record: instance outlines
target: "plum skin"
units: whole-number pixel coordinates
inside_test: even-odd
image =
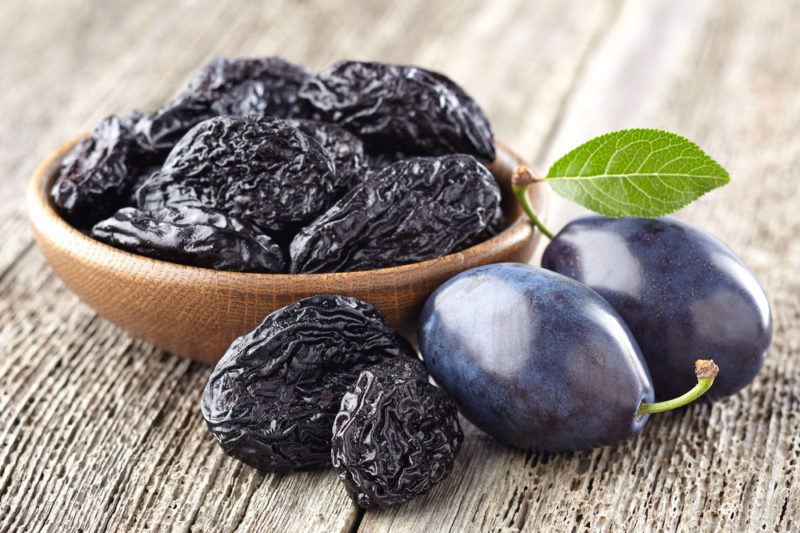
[[[521,448],[550,452],[593,448],[617,443],[639,432],[647,421],[647,415],[639,417],[637,411],[641,401],[651,402],[653,398],[652,382],[642,356],[628,328],[608,303],[587,287],[561,275],[528,265],[505,263],[479,267],[463,272],[442,285],[429,297],[421,313],[418,332],[419,345],[428,371],[438,384],[453,398],[463,415],[479,428],[504,443]]]
[[[772,318],[767,296],[755,276],[733,252],[713,236],[687,223],[672,217],[653,219],[630,217],[615,219],[598,216],[587,216],[575,220],[563,228],[547,246],[542,259],[542,266],[587,284],[607,300],[627,323],[639,343],[651,373],[657,398],[661,400],[681,394],[692,387],[696,379],[692,371],[692,361],[701,357],[712,358],[720,368],[720,373],[706,397],[712,399],[733,394],[751,382],[763,365],[772,336]]]

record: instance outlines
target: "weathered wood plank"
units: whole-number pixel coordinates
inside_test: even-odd
[[[0,5],[0,28],[14,46],[0,49],[0,82],[25,89],[10,92],[0,104],[5,120],[0,125],[0,167],[4,172],[4,193],[0,198],[0,271],[0,287],[0,529],[121,530],[145,529],[349,531],[360,517],[331,472],[265,477],[224,456],[203,427],[197,404],[209,369],[159,352],[101,320],[56,281],[34,248],[19,214],[26,179],[41,156],[78,131],[85,130],[108,113],[151,108],[171,95],[195,69],[213,55],[282,55],[317,69],[345,56],[415,63],[442,70],[466,86],[487,108],[499,136],[531,156],[549,130],[589,43],[615,6],[582,0],[577,11],[565,14],[557,2],[504,2],[502,6],[478,2],[406,2],[391,6],[357,2],[240,2],[234,6],[217,2],[66,2],[13,2]]]
[[[0,218],[0,238],[3,244],[0,248],[0,279],[2,279],[15,263],[33,244],[32,237],[27,221],[21,211],[17,211],[5,218]]]
[[[775,341],[765,368],[750,388],[724,401],[654,417],[640,437],[622,446],[588,453],[549,456],[508,451],[482,443],[483,437],[470,432],[460,463],[450,479],[426,497],[394,511],[367,514],[361,522],[361,531],[416,530],[468,530],[793,531],[800,527],[800,493],[796,490],[800,452],[800,362],[798,326],[800,315],[800,248],[795,237],[800,229],[800,186],[796,177],[800,146],[793,132],[800,123],[800,59],[793,30],[800,22],[800,4],[781,2],[722,2],[628,2],[589,63],[566,108],[559,128],[541,161],[548,164],[564,151],[604,131],[633,126],[660,127],[680,132],[697,141],[730,169],[734,182],[724,190],[713,193],[681,214],[712,231],[738,252],[759,275],[772,299],[776,323]],[[554,228],[580,210],[564,208]]]

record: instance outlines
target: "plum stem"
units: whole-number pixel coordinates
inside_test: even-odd
[[[528,186],[535,183],[540,183],[545,181],[545,179],[534,175],[527,167],[520,165],[515,170],[512,176],[512,189],[522,209],[528,217],[533,225],[543,234],[552,240],[554,235],[542,222],[538,217],[531,204],[527,192]]]
[[[705,360],[699,359],[695,361],[695,371],[698,381],[697,385],[686,393],[676,398],[660,402],[652,403],[641,402],[638,411],[639,416],[647,414],[663,412],[682,407],[694,401],[703,395],[712,385],[719,371],[719,367],[715,364],[713,360]]]

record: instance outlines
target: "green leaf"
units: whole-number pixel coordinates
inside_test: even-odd
[[[651,129],[629,129],[606,134],[591,140],[575,149],[557,161],[550,169],[546,179],[558,194],[600,214],[612,217],[634,216],[657,217],[670,213],[690,203],[709,191],[726,184],[731,180],[727,171],[689,140],[669,132]]]

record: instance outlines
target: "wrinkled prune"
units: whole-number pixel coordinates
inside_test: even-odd
[[[155,151],[168,151],[190,129],[204,120],[220,115],[249,116],[247,115],[305,118],[311,116],[311,111],[305,102],[298,99],[299,87],[312,75],[306,69],[277,57],[269,57],[257,59],[234,59],[220,58],[213,61],[196,74],[182,93],[174,100],[154,113],[143,117],[137,125],[137,132],[143,144]]]
[[[359,506],[366,508],[396,505],[428,491],[432,486],[446,478],[450,471],[463,439],[455,405],[439,388],[429,383],[423,365],[417,360],[396,359],[365,369],[343,397],[340,411],[334,422],[332,444],[332,461],[349,493]]]
[[[199,124],[184,136],[169,155],[161,171],[150,177],[137,191],[139,209],[150,210],[169,205],[199,205],[218,209],[238,218],[251,222],[264,232],[280,238],[282,232],[290,231],[311,220],[334,202],[348,184],[336,175],[333,163],[323,149],[314,139],[283,121],[275,119],[216,117]]]
[[[370,62],[343,61],[308,79],[300,91],[300,96],[311,104],[324,120],[334,122],[357,134],[371,149],[379,148],[383,151],[400,151],[417,155],[441,155],[453,153],[463,153],[493,161],[495,154],[493,136],[489,122],[477,103],[457,85],[445,76],[419,68]]]
[[[237,59],[220,58],[215,60],[196,75],[185,92],[214,103],[210,104],[214,111],[221,115],[247,116],[252,115],[285,118],[308,118],[310,112],[307,104],[298,98],[299,89],[312,75],[307,69],[278,57],[269,57],[254,59],[241,58]]]
[[[124,204],[132,186],[133,177],[137,170],[136,155],[136,145],[131,128],[130,121],[112,115],[100,122],[89,137],[81,141],[65,156],[59,169],[59,173],[51,190],[51,198],[58,211],[68,220],[77,226],[86,226],[110,215]]]
[[[435,158],[421,157],[406,159],[370,175],[369,179],[349,192],[327,211],[295,236],[290,248],[292,273],[305,273],[364,270],[427,260],[461,250],[493,236],[502,223],[501,192],[491,173],[471,156],[453,155]]]
[[[151,211],[143,211],[133,208],[123,208],[112,217],[98,223],[92,228],[91,235],[98,240],[119,248],[142,255],[171,262],[230,271],[279,273],[285,271],[285,259],[282,249],[268,237],[247,224],[209,208],[191,207],[167,207]]]
[[[367,170],[367,164],[362,141],[353,134],[346,130],[333,124],[313,120],[291,119],[288,123],[314,138],[322,147],[333,161],[338,177],[347,181],[349,188],[361,182]]]
[[[215,116],[207,102],[186,96],[180,96],[153,113],[143,116],[136,124],[135,132],[138,143],[152,152],[160,154],[165,157],[184,134],[201,122]]]
[[[382,314],[370,304],[345,296],[314,296],[273,312],[254,331],[235,340],[210,376],[202,401],[202,412],[209,428],[226,453],[262,471],[281,471],[330,465],[332,427],[342,396],[363,369],[388,358],[417,357],[410,345],[387,324]]]

